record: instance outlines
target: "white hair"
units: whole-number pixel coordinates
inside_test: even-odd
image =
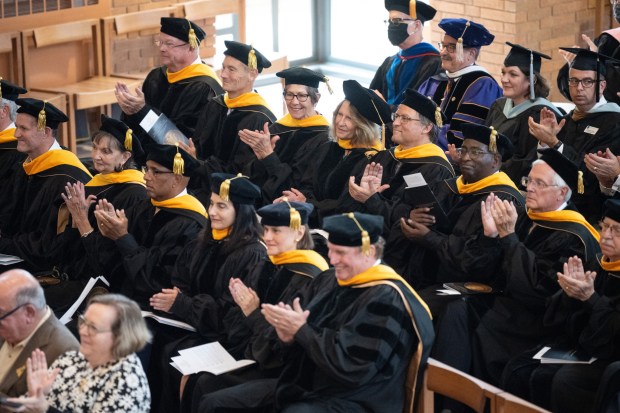
[[[549,165],[553,172],[552,182],[553,180],[553,185],[560,187],[567,187],[567,192],[564,198],[564,202],[568,202],[572,195],[572,190],[561,176],[546,162],[541,159],[533,161],[532,166],[539,164],[544,164]]]

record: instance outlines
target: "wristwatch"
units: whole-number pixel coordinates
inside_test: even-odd
[[[561,149],[560,148],[563,144],[563,142],[559,140],[558,141],[553,147],[553,149],[557,150]]]

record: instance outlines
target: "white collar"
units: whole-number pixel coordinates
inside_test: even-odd
[[[466,74],[474,72],[479,71],[486,73],[488,73],[488,72],[484,67],[480,66],[479,66],[474,63],[474,64],[471,65],[459,70],[454,72],[450,72],[446,71],[446,75],[451,79],[455,79],[460,77]]]

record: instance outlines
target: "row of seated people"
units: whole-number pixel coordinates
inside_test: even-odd
[[[119,85],[118,100],[132,131],[120,122],[104,118],[103,132],[93,138],[93,161],[98,174],[92,179],[80,161],[55,143],[53,130],[67,117],[51,105],[33,100],[20,99],[14,139],[9,136],[6,153],[16,157],[7,167],[6,193],[12,195],[3,207],[0,252],[19,255],[34,272],[56,268],[45,294],[58,312],[70,304],[90,276],[105,274],[114,289],[136,300],[142,308],[168,312],[185,311],[183,316],[200,331],[203,340],[221,339],[235,355],[237,343],[225,339],[241,324],[225,327],[226,316],[217,310],[224,306],[236,308],[227,285],[237,272],[227,271],[215,276],[205,275],[203,286],[174,280],[175,274],[192,274],[192,280],[220,268],[207,260],[226,261],[231,253],[209,258],[199,240],[227,245],[239,231],[217,211],[221,180],[229,190],[247,178],[217,175],[222,172],[245,172],[260,189],[248,205],[281,202],[307,202],[315,206],[308,222],[316,228],[334,214],[355,210],[384,216],[382,232],[387,239],[385,261],[396,269],[428,302],[439,327],[438,358],[448,360],[455,350],[449,335],[442,341],[442,330],[457,332],[450,325],[476,309],[475,318],[459,325],[476,325],[498,335],[496,360],[462,360],[451,362],[497,384],[508,360],[548,339],[543,317],[548,309],[547,298],[561,293],[556,274],[563,271],[562,264],[575,254],[590,266],[598,251],[596,231],[577,213],[568,212],[571,197],[579,198],[582,187],[599,191],[600,197],[580,197],[600,212],[604,187],[613,191],[613,167],[599,177],[597,172],[616,159],[610,153],[581,154],[581,169],[559,153],[570,154],[571,140],[585,135],[563,137],[559,145],[550,138],[541,165],[528,172],[525,201],[510,176],[498,171],[509,161],[522,137],[475,125],[461,125],[461,148],[450,148],[450,157],[461,174],[457,177],[443,149],[433,143],[447,120],[439,105],[411,89],[394,113],[392,142],[399,146],[383,151],[380,129],[390,123],[392,109],[375,93],[350,80],[344,84],[345,99],[334,112],[330,142],[328,121],[315,110],[322,75],[298,67],[279,74],[286,80],[285,99],[290,114],[265,130],[266,104],[252,89],[253,80],[268,61],[250,46],[229,42],[221,78],[225,92],[208,100],[201,112],[196,134],[211,133],[208,139],[197,138],[183,149],[154,145],[136,120],[142,120],[150,109],[143,96],[166,91],[170,106],[192,104],[205,93],[182,97],[188,73],[155,69],[145,83],[141,100]],[[547,118],[556,135],[575,121],[587,136],[613,138],[614,133],[600,134],[599,129],[613,127],[614,104],[597,104],[604,86],[604,68],[593,54],[578,50],[570,72],[569,88],[578,108],[558,124],[555,115]],[[167,380],[178,381],[174,372],[160,371],[177,349],[197,342],[155,325],[155,338],[151,350],[158,360],[148,363],[152,386],[163,399],[153,407],[175,405],[177,384],[161,383]],[[503,292],[500,296],[463,304],[436,294],[436,284],[453,281],[479,281]],[[190,42],[187,20],[162,21],[162,63],[170,69],[174,64],[172,53],[191,52],[195,47],[173,42]],[[430,184],[447,220],[436,209],[417,208],[404,198],[405,176],[419,171]],[[523,84],[529,83],[522,57],[532,58],[533,52],[515,47],[505,62],[506,73],[514,69],[521,80],[521,95],[515,95],[514,106],[529,102]],[[238,274],[248,274],[256,266],[246,254],[230,261],[243,266]],[[528,129],[546,131],[545,123],[528,120]],[[12,86],[3,80],[3,98],[10,102]],[[449,355],[440,356],[441,343],[449,343]],[[588,113],[602,117],[592,127]],[[178,269],[182,266],[201,265],[198,271]],[[560,242],[545,240],[552,235],[568,238]],[[145,176],[132,163],[145,164]],[[193,301],[178,292],[193,296],[205,294]],[[446,46],[441,53],[456,53]],[[517,319],[524,327],[512,328]],[[516,329],[524,335],[513,338]],[[474,347],[464,355],[476,354]],[[522,255],[512,253],[524,247]],[[549,214],[557,209],[567,213]]]

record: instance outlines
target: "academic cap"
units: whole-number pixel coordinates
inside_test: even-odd
[[[106,132],[106,133],[111,135],[120,142],[121,146],[126,150],[132,152],[134,157],[142,157],[143,153],[142,147],[138,138],[134,139],[132,130],[126,124],[119,120],[114,119],[103,114],[101,114],[101,124],[100,131]]]
[[[534,101],[535,97],[534,87],[535,81],[535,74],[540,72],[542,62],[542,58],[550,60],[551,58],[547,55],[541,53],[524,47],[520,45],[507,42],[505,43],[512,47],[504,61],[504,67],[516,66],[525,69],[526,67],[529,72],[530,92],[530,99]]]
[[[241,174],[235,175],[223,173],[215,173],[211,175],[211,188],[212,192],[216,193],[225,201],[229,200],[234,203],[241,204],[254,205],[256,199],[261,198],[261,192],[260,188],[251,182],[248,177]]]
[[[0,98],[13,101],[17,99],[19,95],[27,93],[26,89],[9,82],[5,80],[0,77]]]
[[[268,68],[271,66],[271,62],[255,48],[251,45],[249,45],[235,41],[225,41],[226,50],[224,51],[224,55],[230,56],[242,62],[252,69],[257,69],[259,73],[262,72],[263,68]]]
[[[370,249],[370,245],[376,242],[381,234],[383,229],[383,222],[384,220],[382,216],[373,215],[356,212],[342,214],[325,217],[322,229],[329,233],[328,241],[333,244],[344,246],[361,246],[364,253],[369,253]]]
[[[603,208],[603,212],[602,216],[603,218],[607,217],[617,222],[620,222],[620,200],[609,199],[604,202]]]
[[[15,100],[16,104],[20,106],[17,111],[17,113],[24,113],[32,116],[37,119],[37,129],[43,131],[46,126],[54,130],[57,129],[60,123],[68,121],[68,117],[61,111],[49,102],[31,98],[20,98]]]
[[[513,146],[509,138],[499,132],[492,127],[488,127],[483,125],[468,123],[464,123],[461,128],[464,139],[471,139],[482,143],[488,146],[489,152],[498,153],[502,156],[502,162],[507,160],[513,155]]]
[[[318,88],[320,82],[325,82],[331,94],[333,93],[330,86],[328,77],[322,74],[303,67],[292,67],[283,70],[276,73],[276,76],[285,79],[285,85],[295,84],[304,85],[309,87]]]
[[[285,201],[267,205],[257,210],[257,214],[261,217],[261,222],[263,225],[278,226],[287,226],[296,229],[308,223],[308,219],[314,208],[312,204],[301,202]]]
[[[411,0],[385,0],[385,8],[389,11],[398,11],[411,16],[415,20],[419,20],[423,23],[433,19],[436,13],[436,9],[421,1]]]
[[[600,77],[606,75],[606,62],[615,63],[620,63],[620,61],[605,55],[586,49],[567,47],[561,47],[560,49],[576,55],[573,61],[570,65],[571,70],[572,69],[587,71],[591,70],[596,72],[596,77],[595,94],[596,102],[598,102],[600,98],[599,89],[597,86],[600,81]]]
[[[195,49],[201,41],[205,38],[206,34],[198,25],[185,18],[166,17],[162,17],[160,22],[161,27],[160,31],[176,38],[190,44]],[[197,40],[195,44],[193,44],[193,39]]]
[[[577,165],[571,161],[558,151],[551,148],[550,148],[537,151],[541,154],[540,159],[549,165],[566,183],[573,192],[577,191],[579,194],[583,194],[583,172],[579,170]]]
[[[461,18],[445,18],[440,21],[439,26],[446,34],[456,39],[457,39],[456,52],[458,60],[463,61],[463,47],[478,47],[490,45],[494,41],[494,36],[481,24]]]
[[[442,127],[447,118],[438,105],[431,99],[419,93],[413,89],[407,89],[405,93],[405,99],[400,103],[414,110],[438,126]]]
[[[175,145],[162,145],[156,144],[148,147],[149,149],[146,160],[151,160],[170,170],[175,174],[190,177],[199,165],[198,161],[182,149]]]

